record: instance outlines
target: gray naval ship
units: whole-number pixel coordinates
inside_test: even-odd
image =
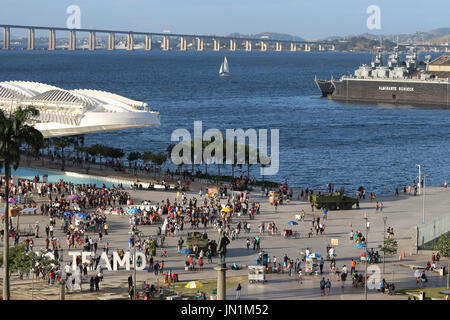
[[[370,65],[363,65],[354,71],[354,75],[343,76],[338,80],[322,80],[315,78],[316,83],[323,95],[333,100],[353,102],[368,102],[398,104],[406,104],[430,106],[450,107],[450,55],[443,55],[432,61],[430,56],[426,56],[424,61],[419,61],[417,51],[411,47],[403,62],[397,47],[394,52],[390,54],[387,63],[384,63],[383,53],[380,49]]]

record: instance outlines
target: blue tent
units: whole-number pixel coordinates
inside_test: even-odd
[[[80,212],[75,215],[75,216],[79,218],[88,218],[89,216],[89,214],[87,213],[82,213]]]
[[[73,213],[70,211],[68,211],[64,213],[64,216],[72,215]]]
[[[181,253],[192,253],[192,250],[188,249],[187,250],[186,248],[179,251]]]
[[[132,214],[141,213],[141,210],[137,208],[130,208],[132,209],[128,209],[127,212],[128,214]]]
[[[355,247],[358,248],[364,248],[365,246],[365,244],[363,243],[359,243],[355,244]]]
[[[298,225],[298,223],[294,221],[290,221],[286,224],[289,225]]]

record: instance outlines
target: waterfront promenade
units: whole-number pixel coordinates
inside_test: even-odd
[[[375,212],[376,201],[364,200],[360,204],[360,208],[346,211],[330,211],[325,222],[326,230],[324,235],[314,235],[308,238],[307,234],[311,227],[311,221],[314,216],[323,216],[318,212],[311,212],[310,202],[298,201],[296,193],[292,202],[279,206],[277,212],[265,197],[261,197],[260,190],[251,193],[251,200],[261,201],[261,213],[251,220],[244,216],[233,218],[233,224],[246,220],[251,224],[251,232],[247,234],[241,231],[239,239],[233,240],[228,247],[227,260],[228,267],[235,263],[242,266],[253,265],[259,252],[246,249],[245,238],[259,235],[258,224],[275,222],[279,231],[283,230],[287,222],[294,219],[303,208],[306,212],[305,221],[289,227],[300,232],[300,239],[285,239],[279,235],[271,236],[266,234],[261,237],[261,247],[272,259],[275,255],[280,263],[286,253],[294,262],[299,256],[301,248],[310,247],[311,251],[326,256],[326,247],[333,238],[338,239],[336,266],[341,269],[344,264],[350,269],[351,259],[358,260],[363,250],[355,247],[349,239],[350,229],[365,231],[365,220],[363,216],[366,212],[370,223],[370,230],[368,236],[368,248],[376,248],[383,240],[383,216],[387,217],[387,226],[394,227],[395,237],[399,242],[399,254],[386,258],[386,280],[390,282],[394,280],[397,289],[416,287],[412,270],[399,266],[399,264],[425,266],[432,254],[410,256],[411,243],[407,236],[413,227],[420,224],[422,220],[422,196],[413,196],[407,195],[378,197],[377,201],[382,201],[384,205],[383,212]],[[254,284],[243,283],[242,299],[364,299],[364,289],[351,287],[351,277],[347,279],[344,290],[334,275],[329,274],[329,262],[325,260],[324,271],[325,279],[330,278],[332,285],[331,295],[327,297],[320,297],[319,284],[320,276],[304,276],[302,285],[298,284],[296,275],[290,277],[286,274],[268,275],[266,284]],[[168,251],[168,258],[159,258],[160,250],[157,259],[165,261],[165,271],[171,270],[178,273],[181,281],[217,278],[214,268],[218,258],[213,258],[213,264],[206,263],[202,272],[184,271],[185,256],[177,253],[176,243],[179,237],[166,237],[165,247]],[[128,250],[129,222],[128,216],[108,215],[109,234],[103,238],[103,244],[99,244],[99,252],[107,240],[110,244],[110,252],[116,248]],[[426,216],[427,222],[447,213],[447,209],[450,205],[449,189],[432,187],[427,189]],[[88,293],[77,297],[111,299],[127,297],[126,279],[133,271],[104,271],[105,280],[100,285],[104,288],[114,288],[123,287],[123,291],[109,295],[102,291],[96,296]],[[177,192],[173,191],[129,191],[136,204],[144,200],[151,200],[154,204],[166,199],[175,200]],[[33,225],[38,220],[41,226],[41,238],[35,239],[34,247],[38,249],[44,247],[45,232],[43,230],[48,221],[48,217],[39,215],[23,215],[20,221],[21,225]],[[445,278],[435,273],[426,273],[429,279],[428,286],[445,286]],[[138,289],[142,281],[157,282],[154,273],[143,271],[137,271]],[[57,223],[55,236],[59,238],[64,249],[64,264],[69,261],[64,237]],[[369,291],[368,299],[404,299],[406,297],[382,295],[377,292]],[[158,225],[138,226],[145,236],[157,234]],[[228,270],[227,277],[247,276],[247,269],[236,271]],[[207,231],[210,239],[218,240],[218,234],[208,227]],[[188,231],[193,231],[187,223],[181,235],[185,240]],[[13,285],[13,298],[21,296],[18,287]],[[188,198],[198,197],[198,191],[187,192]],[[364,271],[364,265],[359,261],[356,268],[359,272]],[[234,298],[234,288],[228,288],[229,298]],[[398,256],[405,251],[406,257],[400,262]],[[88,284],[84,284],[84,290],[88,290]],[[57,288],[46,288],[55,292]],[[446,261],[442,258],[441,263],[446,265]],[[91,270],[89,277],[96,273]],[[201,226],[197,231],[204,231]],[[383,264],[376,264],[382,269]],[[13,284],[19,280],[12,280]]]

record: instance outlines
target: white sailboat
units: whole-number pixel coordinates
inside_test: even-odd
[[[220,77],[225,77],[230,75],[230,73],[227,58],[225,57],[223,62],[220,67],[219,74]]]

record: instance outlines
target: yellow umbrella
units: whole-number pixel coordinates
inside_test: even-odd
[[[203,286],[200,282],[196,281],[192,281],[188,283],[187,283],[185,287],[188,288],[198,288]]]
[[[222,209],[222,211],[227,212],[231,212],[232,209],[228,207],[226,207]]]

